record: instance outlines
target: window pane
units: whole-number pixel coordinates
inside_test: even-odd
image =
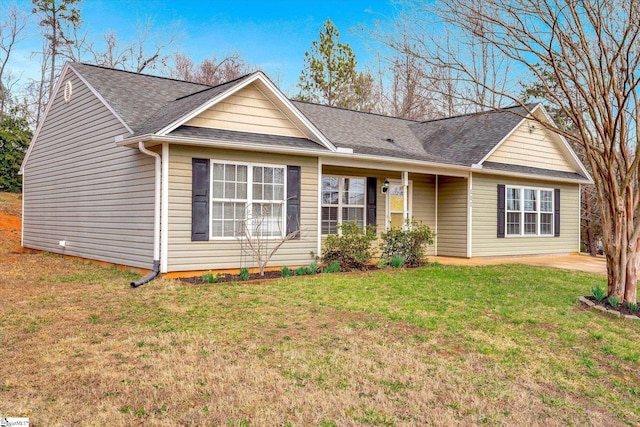
[[[524,232],[525,234],[529,235],[533,234],[533,235],[537,234],[537,220],[538,214],[536,213],[525,213]]]
[[[226,165],[225,166],[225,181],[235,181],[236,179],[236,167],[237,166],[228,164]]]
[[[254,182],[253,187],[253,199],[256,200],[262,200],[263,198],[263,189],[262,184]]]
[[[533,212],[537,211],[536,194],[536,190],[528,189],[524,189],[524,210],[526,211]]]
[[[247,197],[247,183],[238,182],[236,186],[236,198],[239,199],[246,199]]]
[[[540,206],[540,210],[543,212],[552,212],[552,191],[541,190],[540,193],[540,200],[541,198]]]
[[[264,176],[263,179],[265,183],[272,183],[273,181],[273,168],[269,167],[265,167],[263,172]]]
[[[234,198],[235,196],[235,183],[231,182],[226,182],[224,185],[224,189],[223,198]]]
[[[213,185],[213,198],[223,198],[223,196],[224,184],[220,182],[215,182],[214,180]]]
[[[365,225],[363,224],[364,212],[364,208],[342,208],[342,223],[350,222],[354,222],[361,228]]]
[[[224,167],[222,164],[214,163],[213,168],[213,180],[216,181],[222,181],[224,178]]]
[[[510,212],[508,213],[507,214],[507,234],[512,235],[519,235],[520,233],[520,213],[516,212],[514,213]]]
[[[270,184],[265,184],[264,187],[264,192],[263,196],[265,200],[273,200],[273,186]]]
[[[507,210],[510,211],[519,211],[520,209],[520,189],[508,188],[507,191]]]
[[[352,205],[364,205],[364,187],[365,187],[363,179],[349,178],[345,178],[343,182],[343,204]]]
[[[259,183],[263,182],[263,168],[261,167],[254,166],[253,169],[253,182],[255,183],[259,182]]]
[[[275,168],[274,171],[274,177],[273,182],[277,184],[281,184],[284,185],[284,168]]]
[[[215,218],[212,222],[212,230],[211,235],[214,237],[221,237],[222,235],[222,221],[220,220],[215,220]]]
[[[336,234],[337,232],[338,208],[334,207],[322,207],[322,234]]]
[[[222,215],[223,209],[222,210],[223,204],[224,203],[218,202],[213,202],[212,205],[212,218],[215,219],[222,219]]]
[[[278,184],[274,186],[274,200],[283,201],[284,201],[284,185],[278,185]]]
[[[246,183],[247,181],[247,166],[245,165],[238,165],[237,168],[237,181]]]
[[[338,178],[334,177],[322,177],[322,204],[338,204],[339,199],[338,190]]]
[[[549,213],[541,213],[540,222],[540,233],[543,235],[549,235],[553,234],[553,215]]]

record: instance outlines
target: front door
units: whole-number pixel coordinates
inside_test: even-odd
[[[405,218],[411,218],[411,182],[409,182],[408,195],[405,194],[404,187],[399,179],[398,181],[389,180],[389,187],[386,194],[386,228],[399,228],[403,226],[405,222]],[[405,197],[408,197],[406,205],[405,202]],[[406,206],[407,212],[405,216],[405,205]]]

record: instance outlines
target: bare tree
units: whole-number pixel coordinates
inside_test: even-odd
[[[79,28],[74,28],[71,38],[74,42],[66,45],[63,53],[65,57],[74,62],[86,62],[106,67],[120,69],[139,73],[145,71],[158,70],[162,64],[165,64],[169,56],[165,51],[174,44],[177,37],[177,30],[168,29],[162,32],[155,31],[153,21],[149,19],[137,25],[135,41],[123,42],[113,30],[103,34],[101,42],[89,41],[88,32],[80,33]]]
[[[244,250],[249,254],[257,265],[261,276],[265,273],[267,266],[271,259],[284,243],[297,238],[300,234],[300,230],[296,230],[286,234],[282,233],[281,223],[282,216],[276,215],[275,219],[278,224],[274,224],[271,205],[265,204],[245,220],[240,239]],[[254,204],[254,208],[258,206]]]
[[[243,58],[238,53],[232,54],[220,59],[215,56],[205,59],[200,64],[195,64],[192,59],[183,53],[175,53],[172,64],[167,65],[167,69],[165,72],[169,77],[198,83],[213,86],[235,79],[251,72],[255,71],[255,68],[247,64]]]
[[[2,14],[0,22],[0,116],[6,113],[11,96],[13,83],[15,85],[16,77],[7,68],[10,59],[16,44],[23,40],[24,29],[28,21],[28,16],[25,12],[14,5],[6,7]]]
[[[58,56],[72,41],[68,36],[70,28],[75,28],[79,27],[81,23],[80,12],[75,6],[80,0],[31,0],[34,6],[32,12],[40,16],[40,20],[39,24],[43,29],[46,42],[46,50],[49,60],[49,68],[48,95],[51,97],[57,70],[56,63]]]
[[[494,0],[490,2],[459,0],[442,0],[439,16],[447,25],[460,31],[463,36],[457,50],[445,45],[435,49],[444,55],[439,56],[440,63],[453,71],[465,82],[502,100],[509,100],[527,108],[516,94],[471,67],[459,53],[472,41],[489,46],[494,53],[513,67],[540,82],[548,98],[572,122],[575,133],[541,120],[540,124],[582,147],[593,175],[601,215],[608,273],[608,295],[618,297],[621,301],[636,302],[638,270],[640,266],[640,186],[638,169],[640,161],[640,135],[637,128],[640,109],[640,2],[633,0],[586,0],[578,2],[570,0]],[[554,77],[556,82],[551,86],[545,72]],[[482,103],[490,106],[491,102],[485,98]]]

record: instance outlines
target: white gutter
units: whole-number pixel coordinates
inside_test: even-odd
[[[155,158],[155,179],[154,181],[155,185],[154,208],[154,234],[153,241],[154,253],[153,257],[154,265],[154,271],[157,264],[159,268],[160,262],[160,216],[161,208],[160,210],[161,196],[161,172],[162,160],[161,155],[149,150],[144,146],[144,142],[140,141],[138,144],[139,151]]]
[[[242,143],[241,145],[236,142],[223,140],[207,141],[198,138],[163,136],[152,134],[147,134],[128,138],[115,143],[119,146],[128,146],[145,141],[159,144],[165,142],[189,146],[194,146],[212,148],[221,148],[245,151],[256,151],[289,154],[319,156],[326,158],[352,160],[360,162],[364,160],[375,161],[399,165],[404,171],[408,165],[415,166],[408,172],[424,173],[424,167],[430,167],[439,170],[438,174],[447,175],[446,171],[461,171],[465,174],[454,176],[468,177],[468,172],[479,172],[478,167],[446,164],[421,160],[402,159],[385,156],[376,156],[357,153],[351,154],[318,149],[280,147],[257,143]],[[583,184],[593,184],[593,181],[588,181],[577,179],[554,177],[548,177],[537,175],[483,168],[480,172],[490,175],[500,175],[550,181]]]

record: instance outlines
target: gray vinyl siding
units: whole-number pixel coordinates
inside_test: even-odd
[[[237,269],[243,267],[251,268],[255,266],[250,254],[243,252],[240,240],[235,239],[200,241],[191,241],[191,180],[192,158],[203,158],[219,160],[281,165],[301,165],[301,239],[285,242],[272,258],[267,267],[294,266],[307,265],[313,260],[311,253],[315,254],[317,250],[318,192],[317,191],[318,179],[317,168],[318,162],[316,158],[252,152],[202,148],[171,145],[169,152],[169,204],[168,219],[169,223],[167,260],[169,272],[182,271]]]
[[[124,126],[73,72],[68,71],[50,109],[26,164],[24,174],[24,226],[23,243],[24,247],[142,268],[152,268],[153,258],[154,160],[134,149],[116,146],[114,136],[129,134]],[[65,103],[63,96],[64,83],[69,79],[73,82],[73,93],[70,104]],[[58,245],[63,239],[68,243],[64,249]]]
[[[564,184],[545,181],[520,179],[479,174],[473,173],[473,232],[472,236],[473,256],[495,256],[576,253],[579,249],[579,184]],[[555,189],[559,187],[561,196],[560,211],[560,236],[530,236],[497,238],[497,184]]]
[[[437,254],[444,256],[467,257],[467,179],[455,177],[439,176],[438,181],[438,218],[437,241]]]
[[[423,223],[435,230],[435,176],[431,175],[410,173],[409,178],[412,184],[411,215],[412,219]],[[386,195],[381,193],[380,189],[385,179],[396,180],[401,180],[401,173],[396,171],[388,171],[345,167],[331,166],[323,166],[323,175],[330,175],[364,177],[376,177],[378,182],[378,190],[376,202],[376,226],[378,235],[385,231],[386,217]],[[435,253],[435,245],[430,245],[427,250],[427,255],[432,257]]]

